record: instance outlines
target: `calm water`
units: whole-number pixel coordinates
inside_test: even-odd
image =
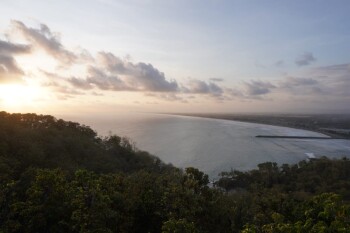
[[[101,135],[115,134],[128,137],[134,141],[139,149],[148,151],[157,156],[165,162],[180,167],[186,167],[191,166],[196,167],[215,178],[219,172],[234,169],[245,170],[255,168],[258,163],[269,161],[281,163],[293,163],[315,156],[341,157],[345,156],[350,157],[350,144],[348,140],[323,140],[260,138],[255,138],[256,135],[314,136],[325,136],[318,133],[302,130],[258,124],[221,120],[190,117],[150,114],[130,113],[113,116],[74,118],[70,119],[89,125]]]

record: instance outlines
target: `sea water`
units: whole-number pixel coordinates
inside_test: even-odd
[[[208,174],[214,180],[220,172],[234,169],[245,170],[256,168],[257,164],[267,161],[281,163],[295,163],[304,159],[325,156],[332,158],[350,157],[350,140],[334,139],[326,140],[314,139],[256,138],[256,135],[308,136],[319,137],[327,136],[320,133],[297,129],[259,124],[233,121],[161,114],[131,113],[124,113],[115,115],[92,117],[77,117],[71,119],[90,126],[101,135],[115,134],[128,137],[134,142],[139,149],[145,150],[158,157],[163,161],[182,168],[193,166]]]

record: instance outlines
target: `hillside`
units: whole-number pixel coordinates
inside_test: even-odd
[[[48,115],[24,114],[11,114],[4,112],[0,112],[0,153],[1,157],[0,166],[0,172],[5,173],[11,177],[16,177],[22,172],[29,167],[44,168],[59,168],[73,172],[78,169],[87,169],[98,173],[115,172],[119,171],[126,172],[130,172],[141,169],[158,169],[166,166],[157,157],[153,156],[146,152],[138,150],[128,139],[113,135],[106,137],[99,137],[90,127],[73,122],[61,120]]]

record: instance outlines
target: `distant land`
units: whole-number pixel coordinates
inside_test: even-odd
[[[174,115],[190,116],[208,118],[228,120],[263,124],[287,127],[312,131],[318,132],[329,136],[335,139],[350,139],[350,114],[297,114],[299,115],[291,114],[241,114],[219,113],[178,113]]]

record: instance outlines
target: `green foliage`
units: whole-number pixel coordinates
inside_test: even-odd
[[[273,222],[260,227],[252,224],[245,226],[243,232],[261,232],[268,233],[301,232],[316,232],[314,233],[323,232],[350,232],[350,205],[342,203],[340,196],[333,193],[324,193],[314,197],[309,201],[305,201],[299,205],[303,213],[303,215],[298,219],[293,222],[289,221],[282,215],[278,213],[273,213],[272,216]]]
[[[176,219],[171,219],[165,222],[164,223],[162,227],[162,233],[196,233],[198,232],[195,227],[193,222],[189,222],[184,219],[174,220]]]
[[[279,168],[276,163],[266,162],[268,163],[259,164],[257,169],[245,172],[235,171],[221,173],[221,179],[215,184],[218,186],[226,190],[226,191],[243,189],[251,191],[259,189],[272,189],[287,193],[293,193],[300,196],[303,199],[302,195],[307,196],[327,192],[333,192],[335,191],[343,196],[346,200],[350,200],[350,160],[346,158],[339,160],[332,160],[325,157],[317,159],[311,159],[308,161],[302,161],[295,165],[284,164]]]
[[[258,232],[350,232],[350,208],[348,203],[350,196],[350,161],[346,159],[340,160],[330,160],[326,158],[303,161],[296,165],[283,165],[279,168],[276,163],[264,163],[258,165],[258,169],[246,172],[234,171],[222,173],[222,177],[216,184],[217,188],[208,188],[209,179],[207,175],[195,168],[187,168],[183,171],[163,163],[157,158],[143,151],[139,151],[128,139],[113,135],[105,138],[99,137],[89,127],[56,119],[52,117],[32,114],[10,114],[0,111],[0,233],[12,232],[37,233],[57,232],[80,233],[84,232],[157,233],[195,233]]]
[[[61,168],[72,173],[78,169],[86,169],[98,172],[115,172],[119,171],[130,172],[142,169],[159,170],[168,168],[169,166],[164,164],[157,158],[145,152],[137,150],[127,138],[121,138],[115,135],[107,137],[98,137],[96,133],[87,126],[73,122],[60,120],[48,115],[24,114],[11,114],[4,112],[0,112],[0,179],[17,177],[29,167],[46,168]]]

